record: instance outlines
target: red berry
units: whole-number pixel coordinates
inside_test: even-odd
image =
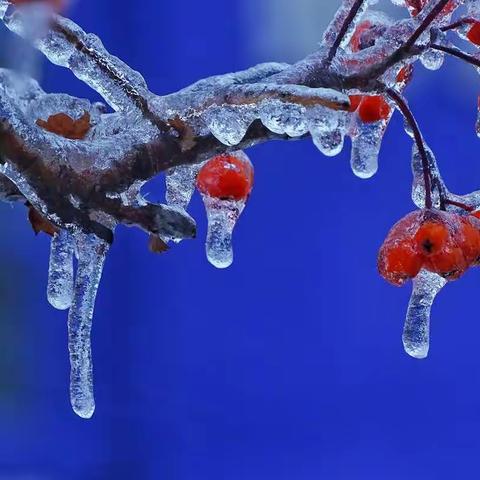
[[[480,22],[475,22],[471,28],[469,30],[467,34],[467,39],[472,43],[476,45],[480,46]]]
[[[350,95],[349,97],[350,103],[350,107],[349,111],[353,113],[354,112],[357,110],[364,96],[360,95]]]
[[[366,123],[370,123],[377,122],[381,120],[387,120],[391,113],[391,108],[384,98],[381,96],[365,96],[361,102],[358,110],[358,114],[361,120]]]
[[[393,226],[389,233],[380,250],[378,257],[378,268],[379,272],[383,278],[394,285],[399,286],[403,285],[407,280],[416,276],[422,267],[423,261],[423,257],[417,248],[413,238],[421,223],[423,216],[423,211],[416,211],[407,215]]]
[[[396,79],[397,83],[402,84],[406,84],[410,82],[412,78],[413,74],[413,67],[412,65],[408,65],[404,67],[398,72]]]
[[[461,218],[462,225],[461,228],[461,235],[460,244],[466,260],[469,264],[478,264],[480,257],[480,222],[473,216],[469,215],[469,216]]]
[[[442,223],[440,223],[432,220],[423,222],[415,234],[414,239],[417,249],[424,255],[435,255],[443,251],[449,238],[449,229]]]
[[[422,11],[426,4],[427,4],[428,0],[406,0],[406,4],[410,11],[412,16],[416,16]],[[450,0],[446,5],[442,11],[440,15],[442,16],[446,16],[453,12],[456,6],[455,0]]]
[[[253,185],[253,168],[250,162],[233,155],[226,154],[215,157],[208,161],[201,169],[197,177],[197,188],[204,194],[215,198],[235,200],[242,200],[248,198]]]
[[[371,29],[373,25],[370,21],[366,20],[366,21],[360,23],[357,27],[350,41],[350,47],[353,53],[362,50],[361,46],[362,35],[367,31]]]
[[[423,259],[416,249],[411,239],[404,239],[382,247],[378,259],[378,269],[383,278],[394,285],[401,286],[409,279],[414,278],[419,272],[423,264]]]

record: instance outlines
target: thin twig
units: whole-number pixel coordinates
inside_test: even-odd
[[[430,167],[430,163],[425,146],[424,140],[417,122],[407,103],[399,93],[392,89],[387,89],[386,94],[394,101],[412,130],[416,144],[422,160],[422,164],[425,188],[425,209],[432,209],[432,194],[431,190],[432,182]]]
[[[467,24],[472,24],[476,23],[476,20],[472,18],[463,18],[449,25],[445,26],[440,29],[443,32],[454,30],[463,26]]]
[[[401,48],[408,51],[415,43],[418,39],[427,29],[431,25],[447,4],[448,4],[449,0],[440,0],[432,9],[428,14],[420,25],[415,31],[412,35],[407,41]]]
[[[325,61],[325,66],[328,67],[331,63],[335,56],[342,42],[356,17],[364,4],[365,0],[356,0],[344,22],[333,44],[330,49],[327,57]]]
[[[480,67],[480,59],[472,55],[466,53],[458,49],[453,47],[449,47],[437,44],[432,44],[431,47],[434,50],[441,51],[448,54],[452,56],[460,59],[476,67]]]

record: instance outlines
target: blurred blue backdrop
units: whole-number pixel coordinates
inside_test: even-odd
[[[480,271],[472,271],[442,292],[433,310],[432,352],[426,361],[415,361],[402,352],[401,331],[410,288],[394,289],[377,276],[376,252],[391,224],[413,208],[410,199],[410,142],[397,115],[385,137],[379,174],[369,182],[356,179],[349,170],[349,147],[336,159],[323,158],[309,141],[261,145],[249,152],[256,166],[256,187],[235,234],[235,263],[228,271],[216,271],[204,258],[205,215],[197,194],[190,210],[198,220],[199,239],[180,244],[164,256],[150,255],[142,232],[120,228],[106,266],[95,313],[93,338],[97,409],[91,422],[77,418],[69,407],[66,315],[50,308],[45,297],[49,242],[45,236],[34,237],[22,206],[0,205],[2,220],[0,298],[0,479],[131,480],[430,480],[480,477],[480,327],[477,309]],[[204,76],[241,69],[263,60],[293,61],[314,48],[339,1],[215,0],[174,2],[102,0],[78,0],[69,13],[85,29],[99,34],[109,49],[144,74],[153,92],[172,92]],[[449,59],[439,74],[417,68],[408,96],[428,141],[435,152],[449,187],[460,194],[480,187],[479,141],[474,134],[479,74]],[[92,98],[96,96],[65,70],[41,63],[44,88]],[[163,199],[162,181],[151,182],[150,198]],[[4,34],[2,49],[5,54],[10,46]]]

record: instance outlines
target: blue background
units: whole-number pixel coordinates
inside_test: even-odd
[[[432,348],[428,360],[414,361],[403,352],[400,333],[411,287],[397,289],[384,282],[376,272],[376,252],[392,223],[414,208],[410,200],[410,140],[403,132],[400,118],[396,115],[383,142],[380,173],[370,181],[356,179],[349,169],[349,147],[335,159],[323,158],[310,141],[266,144],[249,151],[256,168],[256,188],[235,233],[236,263],[228,271],[216,271],[204,258],[205,217],[199,196],[195,197],[190,211],[198,219],[199,239],[181,244],[162,257],[148,253],[146,236],[136,229],[119,228],[106,267],[96,307],[93,337],[97,409],[91,422],[77,418],[69,407],[66,315],[49,307],[45,295],[49,245],[46,236],[34,237],[21,206],[0,205],[2,219],[0,287],[0,479],[329,480],[428,480],[480,477],[480,327],[478,321],[480,271],[472,271],[442,291],[433,309]],[[295,18],[282,11],[282,1],[257,4],[248,0],[158,1],[80,0],[69,13],[85,29],[99,34],[108,48],[144,74],[153,92],[169,93],[207,75],[241,69],[260,61],[288,60],[314,49],[324,24],[339,1],[311,2]],[[435,152],[450,189],[461,194],[478,188],[480,175],[479,142],[474,133],[479,75],[451,59],[441,72],[431,73],[418,66],[408,96],[429,143]],[[68,72],[46,64],[42,66],[44,88],[97,98]],[[147,189],[154,200],[163,198],[162,181],[155,180]],[[315,40],[302,38],[306,23],[319,22]],[[269,19],[280,19],[276,28]]]

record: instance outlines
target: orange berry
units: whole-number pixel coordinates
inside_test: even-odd
[[[425,221],[415,235],[415,240],[424,257],[424,268],[440,275],[450,280],[458,279],[470,265],[471,261],[469,261],[467,257],[472,254],[470,247],[463,234],[464,224],[461,217],[457,214],[447,212],[429,211],[425,211]]]
[[[436,273],[449,280],[455,280],[462,276],[469,266],[466,260],[463,252],[461,248],[452,244],[448,244],[448,246],[441,252],[426,258],[423,267],[430,271]]]
[[[399,286],[403,285],[407,280],[416,276],[422,267],[423,261],[423,257],[413,240],[413,238],[420,225],[423,218],[423,211],[415,211],[407,215],[394,225],[388,234],[379,252],[378,259],[378,268],[379,272],[383,278],[394,285]]]
[[[250,163],[232,155],[221,155],[210,159],[201,169],[197,177],[197,187],[202,193],[211,197],[223,199],[240,200],[248,198],[253,185],[253,168]]]
[[[449,233],[448,229],[444,224],[433,221],[425,221],[420,227],[415,234],[414,239],[417,249],[424,255],[433,255],[437,254],[443,250],[449,238]]]
[[[358,114],[361,120],[366,123],[372,123],[388,119],[391,113],[391,107],[382,96],[366,96],[362,100],[358,109]]]
[[[478,217],[469,215],[469,216],[461,218],[462,225],[461,228],[461,236],[460,245],[464,253],[464,255],[468,263],[472,265],[478,265],[480,258],[480,223],[476,218]]]
[[[467,39],[472,43],[476,45],[480,46],[480,22],[475,22],[471,28],[469,30],[467,34]]]
[[[423,259],[416,249],[410,237],[397,242],[393,242],[384,245],[380,251],[378,259],[378,268],[379,272],[384,279],[396,286],[402,286],[408,279],[413,278],[417,275],[422,267]]]

